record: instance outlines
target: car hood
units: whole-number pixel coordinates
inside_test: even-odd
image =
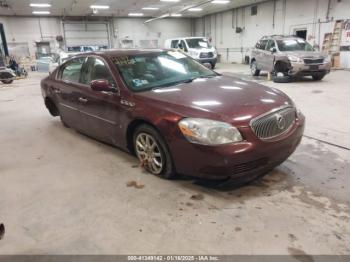
[[[296,56],[302,58],[323,58],[327,57],[322,53],[320,52],[306,51],[290,51],[286,52],[283,52],[283,54],[287,55],[291,55]]]
[[[269,111],[284,106],[293,105],[293,102],[282,92],[276,89],[272,89],[262,85],[252,82],[244,81],[238,78],[222,76],[205,79],[197,79],[190,83],[184,83],[179,85],[143,92],[137,94],[138,98],[154,107],[158,107],[162,111],[166,110],[184,117],[193,117],[206,118],[224,121],[240,126],[247,126],[252,118],[256,117]]]

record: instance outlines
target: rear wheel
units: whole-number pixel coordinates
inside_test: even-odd
[[[251,63],[251,72],[253,76],[259,76],[260,72],[259,68],[258,70],[257,64],[255,60],[254,59]]]
[[[312,77],[314,81],[319,81],[323,79],[325,75],[326,74],[321,73],[323,74],[313,74]]]
[[[1,80],[2,83],[7,84],[11,84],[13,82],[12,78],[11,80]]]
[[[133,138],[135,152],[143,167],[149,172],[160,177],[168,179],[175,177],[175,171],[169,151],[165,142],[159,133],[152,127],[148,125],[142,124],[135,130]]]
[[[216,63],[211,63],[211,69],[215,69]]]

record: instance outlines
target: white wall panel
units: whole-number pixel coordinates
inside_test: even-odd
[[[64,24],[63,22],[64,34],[67,47],[73,46],[88,45],[86,46],[93,45],[98,45],[109,46],[109,42],[108,23],[94,23],[90,22],[82,23],[75,23],[65,22]]]
[[[214,45],[218,48],[222,61],[233,62],[242,62],[247,49],[251,48],[263,35],[278,34],[293,34],[296,29],[307,29],[308,37],[309,42],[316,45],[322,45],[324,34],[332,31],[334,20],[339,19],[350,19],[350,0],[344,0],[340,2],[335,0],[331,0],[329,15],[329,21],[326,23],[327,14],[328,0],[272,0],[258,4],[258,14],[252,17],[250,11],[250,6],[230,10],[196,19],[195,24],[195,35],[211,37]],[[235,33],[235,27],[239,27],[243,28],[243,33]]]

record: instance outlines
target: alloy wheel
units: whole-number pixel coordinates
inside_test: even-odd
[[[136,138],[136,142],[135,149],[137,156],[147,170],[156,175],[160,174],[162,172],[163,168],[163,162],[164,162],[160,147],[154,138],[150,135],[146,133],[139,133]]]

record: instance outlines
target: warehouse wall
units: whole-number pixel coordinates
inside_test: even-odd
[[[111,47],[121,47],[121,42],[126,39],[133,40],[133,47],[142,47],[142,43],[147,43],[147,41],[156,40],[155,42],[159,45],[155,47],[162,47],[165,39],[173,37],[186,36],[190,36],[193,30],[192,19],[184,19],[172,18],[159,20],[148,24],[143,23],[147,18],[115,18],[109,21],[109,28]],[[36,51],[36,42],[41,41],[46,41],[50,42],[51,51],[54,52],[58,50],[58,44],[56,40],[56,36],[61,35],[63,36],[62,27],[60,18],[34,17],[0,17],[0,23],[3,23],[8,44],[15,43],[27,43],[31,57],[34,56]]]
[[[200,36],[205,36],[212,39],[212,43],[217,47],[223,62],[242,62],[244,56],[249,48],[255,45],[258,39],[264,35],[273,34],[294,34],[294,30],[306,28],[308,33],[307,40],[313,44],[321,46],[322,44],[324,33],[332,31],[333,27],[333,21],[337,19],[350,19],[350,1],[343,0],[339,3],[338,0],[330,0],[330,7],[327,19],[328,0],[272,0],[258,4],[258,13],[254,16],[251,15],[251,6],[244,7],[215,14],[196,19],[195,24],[195,35]],[[234,32],[237,26],[243,28],[243,33],[238,33]]]
[[[163,47],[165,40],[169,38],[184,36],[191,36],[193,32],[192,23],[193,19],[186,19],[173,18],[157,20],[146,24],[142,23],[146,20],[145,19],[135,18],[115,18],[114,21],[114,39],[116,40],[114,44],[115,47],[121,47],[123,40],[129,39],[133,40],[134,47],[143,47],[140,41],[147,40],[157,40],[158,44],[157,48],[158,47]]]
[[[56,18],[33,17],[0,17],[0,23],[3,23],[6,37],[8,44],[15,43],[27,43],[31,55],[35,54],[36,48],[35,41],[47,41],[51,43],[51,47],[53,50],[56,46],[55,40],[56,36],[61,34],[60,20]]]

